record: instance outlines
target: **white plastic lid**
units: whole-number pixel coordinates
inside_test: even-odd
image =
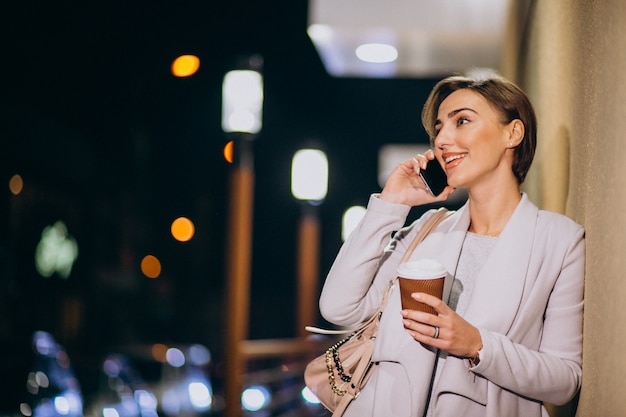
[[[407,278],[418,279],[430,279],[442,277],[445,277],[447,273],[446,269],[438,261],[431,259],[427,259],[425,258],[400,264],[397,269],[398,276]]]

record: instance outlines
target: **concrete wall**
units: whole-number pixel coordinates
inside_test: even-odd
[[[539,122],[538,153],[524,188],[540,207],[565,213],[586,227],[587,251],[585,301],[583,385],[576,414],[580,417],[602,417],[626,416],[626,153],[623,149],[626,145],[626,0],[512,0],[512,10],[503,69],[503,73],[518,82],[528,93],[536,108]],[[573,415],[575,408],[571,406],[551,409],[552,416]]]

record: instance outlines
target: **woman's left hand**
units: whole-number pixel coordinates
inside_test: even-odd
[[[404,327],[416,341],[444,350],[457,357],[476,357],[477,353],[482,347],[482,340],[479,330],[464,319],[442,301],[436,297],[423,293],[415,293],[411,296],[418,301],[433,307],[438,314],[436,315],[414,310],[402,310],[403,322]]]

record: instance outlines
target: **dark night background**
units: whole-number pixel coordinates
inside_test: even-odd
[[[263,131],[254,143],[256,177],[250,339],[282,338],[295,336],[295,250],[301,205],[290,196],[290,159],[297,149],[314,144],[327,152],[330,168],[329,194],[319,210],[322,223],[321,282],[341,244],[340,226],[342,211],[354,204],[365,205],[370,193],[377,191],[377,152],[384,143],[428,142],[419,120],[420,109],[434,80],[330,78],[306,33],[307,1],[214,0],[210,1],[160,1],[16,2],[1,7],[2,69],[0,166],[4,190],[0,210],[0,322],[2,385],[0,413],[14,408],[23,390],[31,356],[30,340],[33,330],[48,330],[67,348],[85,393],[96,390],[99,361],[108,350],[119,346],[155,343],[202,343],[209,347],[217,364],[223,359],[226,224],[228,219],[228,165],[221,152],[228,139],[220,129],[222,76],[247,54],[262,54],[265,94]],[[43,227],[62,219],[79,244],[79,256],[69,279],[40,277],[34,268],[33,255]],[[202,60],[199,71],[190,78],[174,78],[169,71],[173,59],[189,52]],[[170,222],[181,215],[194,221],[197,233],[189,243],[176,243],[169,234]],[[155,281],[143,277],[138,265],[147,253],[160,258],[164,272]],[[9,192],[8,181],[16,173],[24,178],[24,191],[16,197]]]

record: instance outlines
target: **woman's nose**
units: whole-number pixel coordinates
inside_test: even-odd
[[[452,136],[446,128],[442,128],[437,134],[434,139],[433,143],[435,147],[442,147],[448,145],[450,145],[452,141]]]

